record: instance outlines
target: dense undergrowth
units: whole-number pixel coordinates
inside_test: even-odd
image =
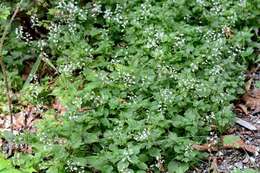
[[[16,93],[14,100],[14,111],[18,112],[26,105],[37,107],[42,114],[42,120],[37,123],[37,133],[24,132],[14,138],[8,133],[3,133],[2,138],[28,144],[33,147],[33,154],[24,154],[19,151],[9,158],[14,166],[20,170],[54,173],[71,172],[79,173],[88,172],[144,172],[148,170],[155,172],[163,171],[183,173],[207,155],[193,150],[191,146],[195,143],[205,142],[206,137],[214,126],[220,134],[233,122],[232,101],[243,92],[244,72],[249,64],[258,60],[254,52],[257,48],[258,30],[257,10],[260,4],[255,0],[246,1],[226,0],[141,0],[63,1],[26,0],[22,4],[21,9],[14,20],[2,53],[7,66],[13,92]],[[5,0],[0,2],[0,22],[2,31],[8,21],[16,3]],[[8,115],[4,87],[1,81],[0,109],[1,113]],[[58,113],[50,106],[56,99],[67,109],[63,116]]]

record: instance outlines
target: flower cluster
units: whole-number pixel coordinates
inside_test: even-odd
[[[48,55],[45,53],[43,51],[46,46],[47,46],[47,42],[44,40],[41,40],[37,41],[36,45],[38,45],[36,46],[40,49],[41,53],[42,51],[45,58],[46,57],[47,59]]]
[[[178,88],[180,88],[182,90],[192,90],[196,88],[197,80],[194,78],[186,78],[180,77],[178,83]]]
[[[93,90],[92,92],[86,93],[82,99],[84,100],[88,99],[86,100],[90,101],[94,108],[98,107],[104,104],[105,101],[102,95],[100,95],[96,94]],[[82,105],[82,100],[81,103]]]
[[[93,17],[97,16],[97,15],[102,13],[101,6],[102,8],[101,4],[97,3],[93,3],[92,10],[91,8],[92,16]]]
[[[102,72],[98,74],[98,78],[105,84],[109,84],[113,82],[112,81],[109,77],[107,73],[103,72]]]
[[[157,112],[161,114],[163,116],[165,112],[167,109],[166,105],[164,103],[160,102],[159,103],[157,106]]]
[[[63,58],[67,60],[66,64],[65,62],[59,65],[58,70],[58,71],[66,76],[68,76],[72,75],[73,71],[77,69],[81,69],[80,68],[85,66],[86,65],[85,63],[81,61],[73,62],[74,61],[70,59],[69,60],[66,56],[66,58]],[[69,61],[70,61],[74,63],[69,63]]]
[[[29,33],[25,31],[24,30],[23,26],[18,26],[20,27],[16,28],[15,32],[16,34],[16,38],[20,39],[21,40],[25,41],[26,44],[30,44],[33,38],[30,33]]]
[[[133,93],[129,93],[127,96],[127,99],[131,101],[129,104],[135,103],[134,104],[137,102],[137,95]]]
[[[211,43],[214,41],[215,41],[224,37],[223,33],[211,30],[208,30],[205,34],[204,32],[203,38],[206,42]]]
[[[59,72],[63,74],[68,76],[72,74],[73,70],[75,70],[75,69],[74,65],[70,64],[66,64],[64,65],[60,65],[58,71],[59,69]]]
[[[83,173],[87,172],[85,171],[85,167],[84,166],[80,166],[80,163],[78,162],[74,162],[70,160],[69,159],[66,163],[65,170],[70,172],[73,173]]]
[[[128,24],[128,20],[127,19],[123,14],[123,7],[118,4],[117,4],[116,8],[114,12],[114,15],[113,20],[117,23],[124,29],[125,29],[127,24]]]
[[[40,25],[39,22],[39,17],[38,19],[37,15],[34,15],[30,16],[30,22],[32,27],[35,27]]]
[[[25,94],[24,99],[30,102],[34,100],[37,100],[40,93],[42,92],[43,88],[43,87],[36,83],[32,84],[26,86],[26,90],[24,90]],[[37,76],[33,76],[34,80],[36,77]]]
[[[163,103],[172,103],[174,98],[173,99],[173,94],[172,90],[171,90],[167,88],[165,89],[161,89],[160,92],[161,98]]]
[[[191,68],[192,73],[193,72],[197,71],[199,67],[198,66],[197,64],[193,63],[192,62],[190,66]]]
[[[209,74],[215,76],[220,74],[220,73],[224,71],[224,70],[220,65],[216,65],[210,70]]]
[[[80,8],[76,1],[73,0],[68,2],[62,1],[59,2],[56,8],[57,9],[61,10],[61,15],[65,17],[61,18],[67,22],[65,23],[68,23],[75,22],[75,18],[78,17],[78,19],[82,20],[86,20],[87,18],[88,11],[85,9]]]
[[[192,153],[193,148],[191,144],[187,144],[189,145],[186,145],[184,151],[184,155],[187,157],[189,157],[190,153]]]
[[[211,114],[205,116],[205,121],[210,124],[214,121],[215,121],[216,118],[214,117],[216,117],[214,112],[209,113]]]
[[[53,142],[48,136],[45,132],[38,132],[37,135],[39,138],[40,142],[41,142],[47,145],[51,145]]]
[[[183,47],[184,46],[186,41],[184,35],[185,34],[179,33],[178,32],[174,38],[174,46],[173,44],[174,48],[179,48],[179,49]]]
[[[158,29],[156,29],[152,26],[151,26],[147,28],[146,28],[143,33],[144,35],[147,39],[147,44],[144,46],[149,49],[154,48],[158,48],[163,39],[165,35],[164,31],[162,31]]]
[[[210,136],[208,138],[207,136],[208,143],[214,145],[218,143],[218,139],[219,139],[218,135],[214,132],[210,132]]]
[[[217,15],[221,15],[222,13],[223,7],[222,7],[220,2],[218,1],[214,1],[212,5],[212,8],[210,10],[211,13]]]
[[[111,20],[112,18],[113,13],[112,13],[111,9],[106,9],[104,12],[104,13],[103,17],[108,20]]]
[[[199,4],[204,4],[204,0],[197,0],[195,1]]]
[[[124,72],[122,72],[120,71],[118,72],[119,78],[120,81],[121,79],[125,87],[130,87],[136,84],[136,76],[131,74],[127,72],[122,71]]]
[[[111,21],[113,21],[112,25],[114,25],[114,23],[120,26],[121,27],[121,31],[125,31],[124,30],[126,27],[128,23],[128,19],[123,15],[123,7],[121,5],[117,4],[116,3],[116,7],[114,11],[110,11],[112,10],[109,8],[107,8],[104,12],[100,11],[99,12],[99,13],[103,13],[103,15],[104,19],[105,19],[110,22]]]
[[[59,35],[61,31],[61,26],[60,24],[52,23],[51,23],[48,29],[49,31],[49,38],[48,36],[49,41],[55,43],[53,44],[57,44],[59,41]]]
[[[152,13],[151,14],[152,7],[150,3],[149,4],[147,0],[146,2],[142,3],[141,6],[141,14],[139,18],[141,20],[146,20]]]
[[[77,97],[76,99],[72,101],[72,104],[77,108],[81,108],[81,106],[83,102],[81,97]]]
[[[169,76],[167,77],[171,78],[177,79],[177,72],[176,68],[172,65],[164,65],[158,64],[157,67],[157,71],[158,77],[159,79],[163,77],[164,76]]]
[[[136,136],[135,134],[133,138],[137,141],[143,141],[147,139],[148,139],[149,135],[150,135],[150,131],[148,129],[144,129],[141,133],[140,131]]]
[[[239,55],[241,55],[241,54],[244,50],[244,48],[239,45],[234,45],[236,46],[231,46],[228,51],[229,55],[233,57],[235,57]]]
[[[112,129],[114,130],[112,130],[113,134],[109,135],[111,136],[109,137],[113,139],[114,138],[120,138],[118,139],[123,138],[123,134],[122,133],[124,129],[124,123],[121,121],[115,121],[116,126]]]

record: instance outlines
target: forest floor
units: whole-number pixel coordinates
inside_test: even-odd
[[[243,170],[251,168],[253,170],[260,171],[260,115],[260,75],[259,66],[250,70],[246,75],[247,81],[245,86],[246,90],[245,94],[240,97],[234,105],[234,110],[236,113],[236,124],[221,136],[214,133],[212,133],[209,139],[210,142],[207,144],[195,146],[199,150],[206,151],[210,154],[208,160],[204,161],[201,165],[195,168],[189,172],[196,173],[227,173],[233,170]],[[222,141],[222,146],[215,144],[214,141]]]

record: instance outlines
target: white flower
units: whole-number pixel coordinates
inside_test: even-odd
[[[93,17],[98,14],[101,13],[102,13],[101,7],[103,7],[99,4],[94,3],[93,6],[93,8],[91,10],[93,14],[92,15]]]
[[[112,17],[112,13],[110,9],[108,9],[104,11],[104,18],[110,20]]]
[[[138,133],[138,134],[134,136],[134,139],[137,141],[142,141],[146,140],[149,136],[150,135],[150,131],[147,130],[149,129],[144,129],[143,131]]]
[[[32,25],[32,27],[39,26],[39,20],[37,16],[35,15],[31,15],[30,20],[30,21]]]

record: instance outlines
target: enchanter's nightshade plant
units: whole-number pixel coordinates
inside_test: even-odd
[[[25,1],[18,15],[5,46],[5,61],[8,65],[8,69],[13,76],[11,79],[14,92],[21,93],[17,100],[20,105],[33,105],[37,107],[48,105],[55,99],[67,110],[63,116],[51,109],[42,113],[42,120],[37,123],[37,133],[24,133],[17,136],[18,142],[32,145],[33,154],[16,153],[11,159],[17,168],[50,173],[116,172],[129,173],[144,173],[149,170],[153,172],[173,172],[181,173],[187,171],[190,166],[200,162],[206,154],[192,150],[192,144],[204,142],[211,129],[211,125],[217,126],[219,134],[232,123],[233,114],[231,105],[237,95],[243,92],[244,72],[249,64],[258,60],[254,51],[258,48],[257,19],[259,3],[255,0],[246,1],[230,0],[122,0],[82,1],[60,0],[46,1]],[[22,89],[22,75],[28,63],[35,62],[40,53],[46,55],[30,83]],[[0,8],[1,30],[6,21],[1,19],[8,15],[13,4],[8,1],[2,1]],[[4,110],[5,100],[1,93],[0,100],[1,111]]]

